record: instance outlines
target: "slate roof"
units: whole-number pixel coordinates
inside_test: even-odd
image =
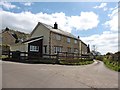
[[[45,23],[38,22],[38,24],[32,32],[31,34],[34,32],[37,27],[41,24],[43,25],[51,31],[56,33],[61,34],[65,36],[70,37],[75,39],[79,39],[77,37],[68,32],[66,32],[60,29],[54,29],[53,26],[45,24]]]
[[[44,25],[47,29],[48,27],[48,31],[49,30],[58,34],[59,34],[69,37],[73,38],[78,40],[78,38],[70,33],[62,30],[60,29],[54,29],[54,27],[50,25],[45,24],[45,23],[40,22],[39,21],[37,25],[31,33],[32,35],[34,32],[40,24]],[[82,43],[86,45],[83,41],[79,39]]]

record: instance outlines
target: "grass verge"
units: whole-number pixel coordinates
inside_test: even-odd
[[[91,64],[95,61],[91,60],[87,61],[88,60],[84,60],[77,62],[73,62],[61,61],[60,62],[61,65],[84,65]]]
[[[103,61],[105,65],[105,66],[115,71],[116,71],[120,72],[120,65],[118,61],[107,60],[105,57]]]

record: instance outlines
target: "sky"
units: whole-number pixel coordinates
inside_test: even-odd
[[[1,1],[0,4],[1,8],[0,9],[0,15],[2,23],[2,28],[8,27],[8,28],[20,31],[27,33],[31,33],[33,29],[34,29],[38,22],[46,23],[47,24],[53,26],[56,21],[58,24],[58,28],[64,31],[70,32],[71,33],[77,37],[78,36],[80,36],[80,39],[87,44],[89,44],[92,51],[94,45],[96,46],[96,50],[100,52],[102,54],[106,54],[107,52],[111,52],[113,53],[118,51],[118,8],[119,6],[117,2],[6,2]]]

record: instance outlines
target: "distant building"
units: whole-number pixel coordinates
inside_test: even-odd
[[[17,44],[15,43],[19,43],[23,41],[21,40],[25,40],[28,36],[29,35],[18,31],[10,30],[10,29],[6,27],[5,30],[4,28],[0,34],[0,42],[1,40],[0,44],[0,48],[2,52],[7,51],[9,51],[11,46]]]
[[[57,23],[55,23],[53,27],[49,25],[39,22],[38,23],[32,32],[31,31],[30,37],[29,39],[24,41],[20,44],[17,44],[11,47],[11,50],[14,51],[18,50],[20,51],[36,53],[37,52],[41,53],[41,57],[42,55],[43,54],[56,54],[58,52],[67,52],[72,53],[87,54],[88,48],[86,44],[78,38],[73,35],[72,34],[59,29]]]

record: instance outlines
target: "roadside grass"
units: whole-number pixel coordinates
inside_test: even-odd
[[[72,61],[70,60],[65,61],[67,60],[62,60],[58,63],[60,64],[63,65],[83,65],[92,64],[94,61],[90,59],[86,59],[82,60],[84,59],[80,59],[76,61],[75,59],[74,63],[72,59]]]
[[[0,59],[4,59],[9,57],[6,55],[0,55]]]
[[[104,57],[103,61],[106,67],[107,67],[115,71],[116,71],[120,72],[120,63],[117,61],[109,60],[105,58]]]

